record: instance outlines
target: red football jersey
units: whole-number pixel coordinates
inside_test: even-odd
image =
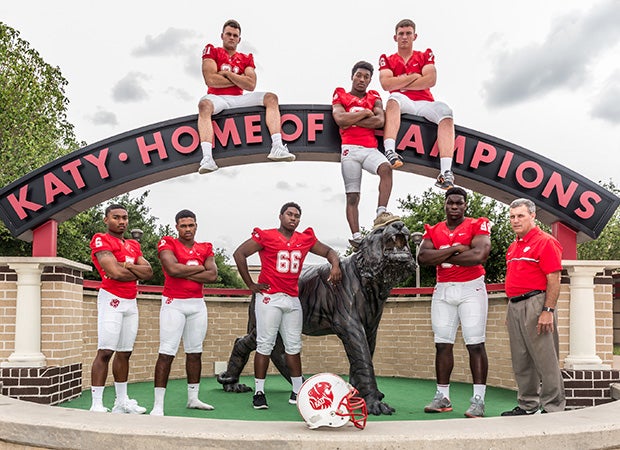
[[[118,281],[107,277],[95,254],[102,251],[110,251],[114,256],[118,262],[122,263],[126,262],[135,263],[142,254],[140,245],[137,241],[130,239],[119,239],[107,233],[97,233],[93,237],[90,243],[91,253],[91,258],[102,279],[101,288],[115,295],[125,299],[135,299],[137,295],[137,281]]]
[[[207,44],[203,50],[202,59],[213,59],[216,63],[218,72],[223,71],[231,71],[237,74],[243,74],[247,67],[255,68],[253,57],[251,53],[247,55],[239,52],[234,53],[231,57],[223,47],[216,47],[211,44]],[[208,87],[208,94],[223,95],[243,95],[243,89],[237,86],[231,86],[224,88]]]
[[[261,263],[261,270],[257,282],[269,284],[270,288],[266,293],[270,294],[277,293],[285,293],[293,297],[298,297],[298,281],[305,258],[307,254],[317,241],[316,237],[312,228],[308,228],[302,232],[294,232],[289,241],[276,229],[262,230],[258,228],[254,228],[251,238],[262,246],[259,255]]]
[[[182,244],[178,239],[170,236],[165,236],[158,242],[158,254],[165,250],[171,250],[179,263],[191,266],[203,265],[208,258],[214,256],[213,248],[212,244],[207,242],[203,243],[195,242],[191,249]],[[179,278],[171,276],[162,267],[165,277],[163,295],[167,297],[178,299],[199,298],[203,296],[202,292],[203,284],[195,281],[183,278]]]
[[[526,234],[523,239],[518,239],[509,246],[506,256],[507,269],[506,273],[505,288],[508,297],[517,296],[535,290],[547,290],[547,274],[562,270],[561,262],[563,249],[560,243],[552,236],[542,231],[539,227],[535,227]]]
[[[425,232],[422,239],[428,239],[432,241],[434,248],[439,249],[445,248],[460,244],[469,246],[476,235],[490,235],[491,226],[489,220],[483,217],[477,219],[466,217],[462,223],[457,226],[453,231],[449,229],[445,221],[432,226],[424,224]],[[437,282],[464,282],[473,280],[485,274],[485,270],[482,265],[470,266],[460,266],[449,263],[444,263],[436,266],[436,272]]]
[[[401,56],[397,54],[393,54],[388,57],[384,54],[381,55],[379,62],[379,70],[390,69],[395,77],[406,74],[417,73],[421,74],[424,66],[435,63],[434,55],[431,49],[428,49],[424,52],[414,50],[412,55],[406,63]],[[435,101],[429,89],[423,90],[394,90],[389,92],[399,92],[405,95],[412,100],[418,100]]]
[[[379,92],[370,89],[362,99],[346,91],[342,87],[337,87],[334,92],[332,101],[332,105],[341,104],[344,108],[346,112],[355,112],[367,109],[373,111],[376,101],[381,99]],[[357,145],[369,148],[377,148],[377,140],[375,136],[375,130],[370,128],[360,127],[354,125],[346,129],[340,129],[340,133],[343,144]]]

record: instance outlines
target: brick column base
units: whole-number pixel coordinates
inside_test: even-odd
[[[565,388],[566,398],[566,409],[569,410],[592,406],[595,406],[614,401],[611,395],[610,384],[620,382],[620,370],[562,370]]]
[[[82,389],[82,363],[72,364],[73,365],[48,367],[28,368],[0,368],[0,383],[2,395],[21,400],[50,405],[54,405],[80,396]]]

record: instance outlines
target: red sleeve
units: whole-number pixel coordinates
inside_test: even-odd
[[[175,246],[174,248],[174,243],[171,237],[169,236],[165,236],[160,239],[160,240],[158,244],[158,248],[157,250],[159,255],[163,250],[169,250],[173,252],[174,254]]]
[[[113,252],[114,250],[109,241],[104,233],[96,233],[91,240],[90,245],[93,255],[98,252],[103,251],[108,251]]]
[[[246,68],[249,67],[255,68],[255,62],[254,64],[253,53],[252,55],[251,53],[246,56],[246,60],[245,62]]]
[[[263,247],[264,247],[264,243],[265,239],[266,236],[264,231],[257,227],[255,227],[250,238],[259,244]]]
[[[430,48],[427,48],[423,55],[424,56],[423,61],[422,67],[429,64],[435,64],[435,59],[434,54]]]
[[[541,249],[539,264],[540,268],[545,275],[562,270],[561,262],[563,249],[560,243],[555,238],[551,238],[546,240]]]
[[[135,240],[131,239],[128,239],[127,242],[129,242],[136,253],[137,258],[138,257],[143,256],[143,253],[142,253],[140,244]]]
[[[433,227],[427,224],[424,224],[424,230],[423,237],[421,238],[425,239],[432,240],[432,235]]]
[[[311,247],[318,241],[312,228],[310,227],[308,228],[302,232],[302,236],[303,235],[305,240],[308,242],[308,246]]]
[[[489,220],[485,217],[481,217],[473,220],[472,227],[473,235],[490,235],[491,228],[491,224]]]
[[[342,87],[337,87],[339,88],[336,88],[333,94],[332,103],[332,105],[339,104],[344,105],[342,97],[345,91]]]
[[[203,61],[205,59],[211,59],[216,60],[215,49],[215,47],[211,44],[207,44],[203,50],[202,57]]]
[[[379,70],[390,69],[391,71],[391,68],[389,64],[389,60],[385,54],[382,54],[379,59]]]
[[[203,244],[203,248],[205,256],[205,260],[210,257],[214,257],[213,245],[210,243],[206,242],[204,243]]]

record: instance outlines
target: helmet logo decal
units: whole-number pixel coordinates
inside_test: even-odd
[[[310,404],[312,408],[316,410],[329,408],[333,404],[334,396],[332,390],[332,385],[328,382],[318,382],[308,391],[308,395]]]

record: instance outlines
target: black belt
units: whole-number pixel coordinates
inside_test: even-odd
[[[534,296],[546,292],[543,290],[535,290],[528,292],[518,296],[513,297],[509,297],[509,301],[513,303],[519,302],[523,300],[529,299],[529,298]]]

